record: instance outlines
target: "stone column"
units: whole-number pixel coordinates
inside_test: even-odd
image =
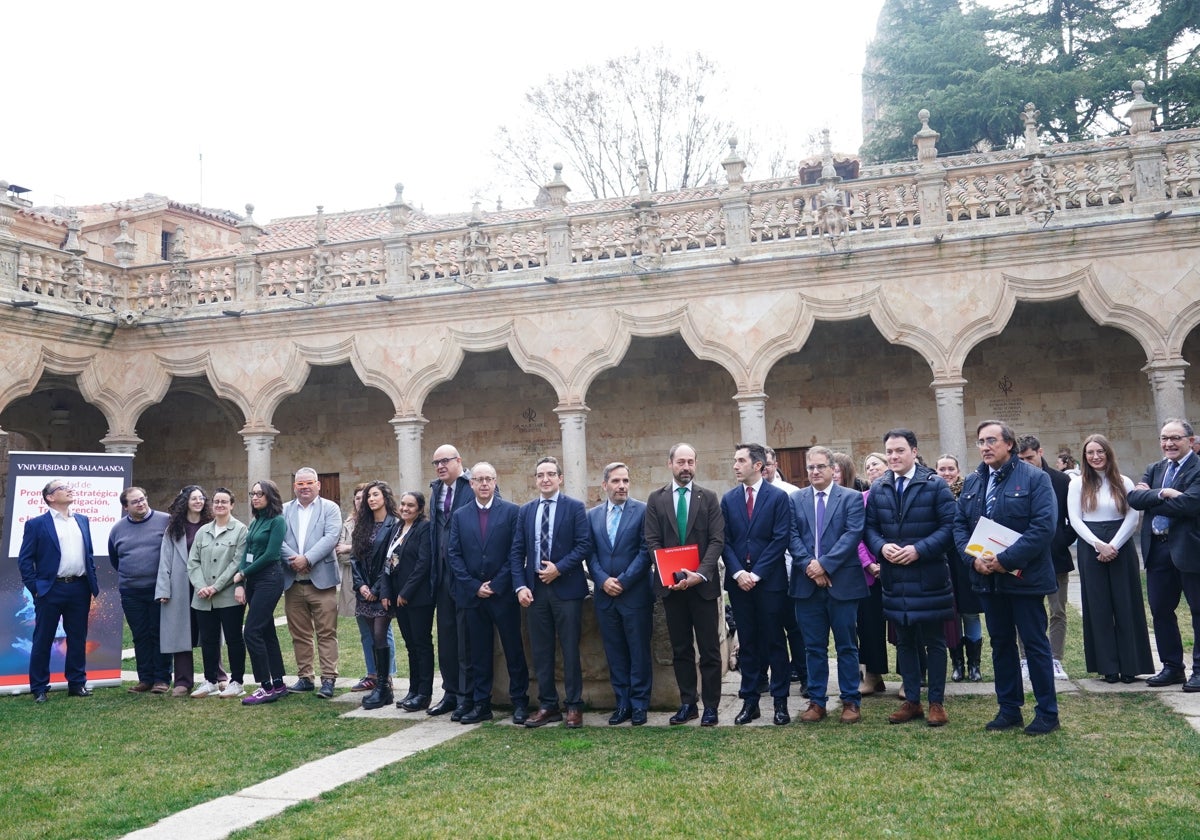
[[[767,434],[765,418],[765,405],[768,395],[761,393],[738,393],[734,398],[738,405],[740,420],[740,442],[767,444]]]
[[[104,445],[106,453],[113,454],[126,454],[132,456],[136,456],[136,449],[143,440],[133,434],[125,435],[111,433],[99,441]]]
[[[1185,399],[1185,370],[1189,364],[1181,358],[1151,362],[1142,369],[1149,378],[1159,427],[1169,418],[1186,418]]]
[[[936,457],[943,452],[951,454],[957,457],[964,471],[968,469],[968,465],[964,408],[964,387],[967,381],[960,377],[948,377],[934,380],[931,385],[935,392],[939,434],[939,449],[933,452],[925,451],[924,456],[927,463],[936,463]]]
[[[248,455],[247,460],[247,481],[249,486],[258,481],[271,478],[272,473],[271,452],[273,448],[274,439],[278,434],[277,430],[266,431],[241,432]]]
[[[554,410],[559,416],[562,435],[562,471],[564,475],[564,491],[570,496],[585,501],[587,497],[587,461],[586,428],[587,414],[591,410],[581,404],[568,407],[560,406]]]
[[[399,482],[396,486],[399,493],[421,488],[423,484],[423,472],[421,460],[421,449],[423,437],[423,427],[429,422],[423,417],[398,417],[388,422],[393,426],[398,445]],[[464,464],[465,469],[471,465]]]
[[[14,225],[17,206],[7,196],[9,186],[8,182],[0,180],[0,288],[16,289],[18,285],[19,242],[10,229]]]

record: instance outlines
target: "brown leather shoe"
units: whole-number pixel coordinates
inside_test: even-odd
[[[860,705],[855,703],[848,702],[843,705],[840,717],[840,722],[844,724],[851,724],[860,722],[861,718]]]
[[[827,713],[826,709],[814,702],[809,702],[805,711],[800,715],[799,720],[804,723],[815,723],[821,721],[826,717]]]
[[[565,716],[565,728],[570,729],[577,729],[582,727],[582,714],[581,710],[575,709],[567,709]]]
[[[933,727],[945,726],[948,722],[948,718],[942,703],[931,702],[926,720],[928,726]]]
[[[889,716],[888,721],[891,724],[899,724],[908,722],[912,720],[924,717],[924,711],[921,704],[905,701],[898,710]]]
[[[535,712],[529,716],[524,725],[528,728],[536,728],[551,723],[563,721],[563,714],[557,709],[544,709],[540,708]]]
[[[142,693],[146,693],[150,691],[152,687],[151,682],[139,681],[138,683],[128,689],[127,692],[137,694]]]

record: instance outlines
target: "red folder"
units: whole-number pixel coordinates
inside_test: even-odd
[[[676,571],[684,570],[694,572],[698,571],[700,559],[697,544],[691,544],[677,547],[656,549],[654,553],[660,581],[663,586],[669,587],[675,585],[674,575]]]

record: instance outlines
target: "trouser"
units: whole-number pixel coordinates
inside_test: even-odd
[[[66,647],[64,667],[65,677],[70,688],[83,688],[86,684],[86,652],[88,620],[92,597],[88,581],[84,576],[69,582],[56,580],[47,593],[35,600],[35,625],[29,660],[30,688],[32,692],[44,692],[49,689],[51,652],[60,619],[66,636]]]
[[[1151,551],[1146,563],[1147,598],[1151,613],[1157,649],[1163,665],[1176,670],[1184,671],[1183,648],[1176,612],[1181,596],[1185,597],[1190,608],[1193,631],[1192,659],[1194,673],[1200,668],[1200,574],[1181,572],[1172,561],[1166,540],[1155,537],[1151,542]]]
[[[721,691],[721,658],[718,626],[720,598],[704,599],[695,588],[669,592],[662,600],[672,649],[673,668],[682,703],[695,705],[700,698],[706,708],[719,708]],[[697,651],[699,655],[700,691],[699,699],[697,692]]]
[[[219,674],[222,630],[224,634],[229,654],[229,677],[240,684],[244,682],[246,651],[242,627],[246,606],[238,605],[197,611],[205,680],[215,685],[221,679]]]
[[[434,605],[428,604],[396,607],[396,621],[407,651],[410,681],[410,690],[415,694],[429,697],[433,694],[434,654],[432,635],[432,629],[434,617]]]
[[[579,647],[580,643],[583,599],[566,599],[559,597],[553,586],[538,581],[535,585],[534,600],[528,609],[528,624],[532,654],[538,682],[539,706],[544,709],[557,709],[559,699],[555,680],[556,640],[563,657],[563,684],[566,708],[579,710],[582,705],[582,672]]]
[[[987,593],[980,596],[985,608],[985,619],[991,643],[996,693],[1001,715],[1011,718],[1019,718],[1025,699],[1017,643],[1018,633],[1024,641],[1028,670],[1036,701],[1036,715],[1057,720],[1058,710],[1051,651],[1047,633],[1047,616],[1042,596]]]
[[[314,658],[314,641],[315,637],[322,681],[336,679],[338,673],[339,655],[337,629],[337,588],[319,589],[309,581],[296,579],[284,592],[285,612],[289,631],[292,637],[298,676],[311,680],[315,679]]]
[[[896,625],[897,637],[897,666],[903,682],[905,701],[919,703],[921,698],[922,652],[928,673],[928,699],[930,703],[944,703],[947,656],[947,649],[942,620],[930,620]]]
[[[247,604],[243,637],[251,663],[255,680],[262,688],[277,683],[282,686],[284,667],[280,647],[274,623],[274,611],[283,593],[283,580],[281,567],[273,562],[261,571],[245,579],[245,592]]]
[[[122,608],[133,639],[137,674],[140,682],[151,684],[170,682],[172,658],[161,652],[159,639],[160,627],[160,602],[154,596],[155,590],[151,588],[120,589]]]

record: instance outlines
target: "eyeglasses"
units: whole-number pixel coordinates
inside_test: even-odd
[[[260,498],[266,496],[265,492],[261,491],[251,491],[249,495],[253,498]]]
[[[809,472],[819,472],[830,468],[830,464],[811,464],[806,466],[806,470]]]
[[[1000,442],[1000,439],[993,437],[989,437],[985,438],[982,438],[976,441],[978,447],[993,446]]]
[[[498,480],[494,477],[482,476],[472,476],[471,482],[481,484],[493,484]]]
[[[51,488],[46,492],[49,494],[53,494],[61,490],[68,489],[66,485],[58,485]]]
[[[446,458],[436,459],[431,462],[433,466],[438,467],[446,466],[453,461],[459,460],[460,456],[456,457],[452,457]]]
[[[135,499],[127,499],[126,502],[128,506],[134,506],[148,503],[145,497]]]
[[[1160,438],[1160,442],[1165,443],[1178,443],[1186,438],[1185,436],[1175,435],[1161,435]]]

